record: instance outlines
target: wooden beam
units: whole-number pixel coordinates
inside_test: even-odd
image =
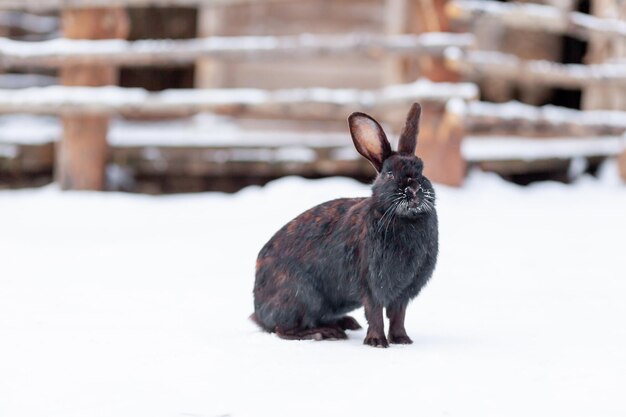
[[[450,24],[450,20],[445,13],[445,6],[448,0],[421,0],[414,3],[414,7],[412,11],[412,16],[414,25],[417,29],[427,33],[433,33],[440,32],[449,33],[453,30]],[[443,56],[434,54],[428,55],[424,54],[418,57],[420,76],[422,76],[438,82],[459,82],[459,74],[446,67]],[[472,44],[461,49],[466,49],[477,44],[474,38]]]
[[[61,189],[100,190],[105,188],[105,169],[107,158],[107,144],[108,116],[92,114],[88,115],[83,114],[77,115],[63,114],[64,135],[59,144],[55,175]],[[94,39],[122,38],[127,36],[129,28],[126,14],[121,8],[109,9],[63,9],[62,16],[64,35],[69,38]],[[100,86],[117,84],[118,72],[115,66],[87,63],[79,65],[71,65],[63,66],[60,71],[61,83],[66,86]]]
[[[576,158],[618,156],[626,147],[626,142],[622,137],[616,136],[578,137],[577,138],[567,137],[534,138],[526,136],[508,136],[486,135],[482,136],[470,135],[465,137],[463,144],[463,153],[466,159],[471,162],[498,161],[512,161],[517,160],[527,161],[550,160],[565,160]]]
[[[49,16],[42,16],[20,12],[12,11],[0,11],[0,26],[4,29],[16,30],[23,33],[27,33],[43,35],[54,32],[59,29],[59,22],[58,18]]]
[[[363,90],[316,88],[273,90],[245,89],[210,89],[170,90],[152,93],[142,89],[129,89],[117,87],[62,87],[58,86],[15,90],[0,90],[0,113],[19,113],[65,115],[96,114],[117,114],[143,116],[166,115],[184,116],[201,112],[216,112],[221,114],[289,118],[311,118],[331,120],[344,119],[346,115],[353,111],[383,112],[392,109],[401,109],[402,114],[415,101],[443,105],[452,98],[460,98],[464,100],[475,100],[478,95],[476,85],[467,83],[434,83],[427,80],[420,80],[414,83],[390,86],[379,90]]]
[[[220,88],[225,86],[227,71],[226,67],[227,65],[224,61],[205,55],[195,58],[195,81],[194,86],[197,88]],[[212,40],[219,39],[225,28],[225,15],[226,9],[207,6],[198,7],[197,25],[198,37]]]
[[[245,4],[260,4],[274,2],[308,1],[306,0],[0,0],[0,10],[4,9],[9,10],[23,10],[42,11],[57,10],[65,8],[84,9],[112,7],[186,7],[211,6],[229,6]]]
[[[543,85],[568,89],[580,89],[584,87],[601,85],[613,87],[619,86],[626,87],[626,66],[615,64],[584,65],[580,64],[560,64],[549,61],[539,60],[522,60],[514,55],[491,51],[471,51],[463,52],[458,49],[449,49],[446,53],[446,62],[449,67],[475,79],[486,79],[490,78],[504,80],[520,84]]]
[[[621,177],[624,182],[626,182],[626,149],[618,156],[617,160],[619,172]]]
[[[626,89],[622,88],[616,88],[616,86],[608,84],[597,86],[595,85],[584,88],[582,96],[582,108],[587,110],[600,109],[605,109],[626,110]],[[620,57],[626,57],[626,37],[593,36],[589,41],[585,58],[585,63],[593,65],[599,65],[611,63],[618,61]],[[624,19],[626,16],[626,10],[623,6],[622,2],[617,0],[596,0],[591,3],[591,11],[592,17],[600,16],[605,17],[610,17],[616,19]],[[624,61],[618,64],[624,67]]]
[[[443,114],[430,114],[431,118],[438,121],[434,128],[435,134],[423,135],[418,144],[417,153],[424,161],[424,171],[426,176],[431,180],[438,183],[453,186],[461,186],[466,175],[467,165],[461,152],[461,146],[465,132],[462,118],[458,115],[446,109]],[[429,117],[428,110],[427,111],[424,116]]]
[[[61,65],[79,65],[86,64],[140,66],[169,65],[188,65],[202,58],[241,60],[307,59],[328,56],[367,56],[375,58],[392,55],[426,55],[443,56],[444,50],[449,47],[467,48],[473,45],[473,37],[468,34],[431,33],[422,35],[405,35],[385,36],[370,34],[326,35],[271,36],[214,37],[186,40],[140,40],[136,41],[114,40],[82,40],[60,39],[34,43],[30,42],[23,42],[0,38],[0,67],[8,68],[25,67],[57,67]]]
[[[626,38],[626,22],[615,19],[600,18],[577,12],[567,12],[555,7],[537,4],[503,3],[494,1],[476,0],[453,0],[448,5],[446,11],[449,17],[454,20],[471,21],[484,17],[492,19],[507,27],[530,30],[542,31],[559,34],[564,34],[584,40],[588,40],[594,35]]]
[[[485,135],[520,136],[532,137],[536,138],[557,136],[574,138],[579,137],[619,136],[626,133],[626,112],[601,110],[583,111],[553,106],[537,107],[517,102],[502,103],[474,102],[465,103],[461,101],[455,100],[448,104],[448,111],[456,114],[464,120],[466,130],[471,134]]]
[[[390,37],[401,36],[407,31],[407,15],[408,7],[407,0],[385,0],[384,11],[385,20],[384,27],[385,34]],[[398,84],[405,82],[405,64],[401,58],[397,56],[395,57],[387,57],[384,61],[384,65],[382,73],[382,85]]]

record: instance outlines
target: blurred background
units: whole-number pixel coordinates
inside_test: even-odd
[[[0,0],[0,417],[165,416],[311,417],[357,414],[362,417],[387,415],[470,416],[625,416],[626,353],[624,244],[626,216],[626,0],[469,1],[465,0]],[[432,280],[407,311],[406,325],[414,344],[380,351],[362,345],[366,330],[354,331],[342,342],[286,341],[261,331],[250,319],[257,253],[276,231],[304,210],[334,198],[368,196],[374,168],[354,150],[345,119],[354,111],[367,112],[380,121],[393,143],[413,102],[424,106],[417,154],[425,160],[426,173],[436,184],[441,254]],[[365,326],[362,309],[354,315]]]
[[[570,182],[586,173],[594,174],[604,159],[617,158],[622,178],[626,178],[626,156],[623,136],[626,125],[626,0],[463,1],[459,0],[0,0],[0,188],[23,188],[58,182],[63,189],[117,190],[153,194],[217,190],[230,192],[292,174],[312,178],[340,175],[368,181],[373,170],[352,148],[345,121],[352,111],[365,111],[381,121],[393,139],[411,102],[420,101],[425,108],[418,154],[426,160],[427,174],[440,184],[461,186],[470,167],[478,167],[520,184],[544,180]]]

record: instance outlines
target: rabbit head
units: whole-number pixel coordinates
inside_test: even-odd
[[[358,152],[372,163],[378,174],[374,182],[372,198],[375,206],[381,213],[391,212],[393,216],[405,218],[415,218],[425,213],[433,212],[435,203],[435,194],[432,184],[423,174],[423,161],[415,155],[418,136],[421,107],[418,103],[414,103],[408,113],[405,126],[401,133],[397,151],[392,151],[390,144],[380,124],[370,116],[360,112],[354,113],[348,118],[351,135],[355,146]]]

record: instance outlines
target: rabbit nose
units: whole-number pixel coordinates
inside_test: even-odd
[[[412,187],[408,186],[404,189],[404,192],[407,197],[414,197],[416,193],[416,192]]]

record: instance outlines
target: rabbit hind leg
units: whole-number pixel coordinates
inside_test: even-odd
[[[312,328],[289,329],[285,330],[280,328],[276,328],[276,334],[281,338],[291,340],[338,340],[347,339],[347,335],[344,330],[337,326],[321,326]]]
[[[344,330],[358,330],[362,328],[362,327],[358,322],[357,320],[352,317],[348,315],[346,315],[337,320],[337,325]]]
[[[338,319],[319,326],[304,328],[297,328],[285,330],[280,328],[276,328],[276,334],[280,337],[286,339],[306,340],[307,339],[319,340],[336,339],[338,340],[347,339],[346,330],[357,330],[361,328],[360,324],[352,317],[347,315]]]

